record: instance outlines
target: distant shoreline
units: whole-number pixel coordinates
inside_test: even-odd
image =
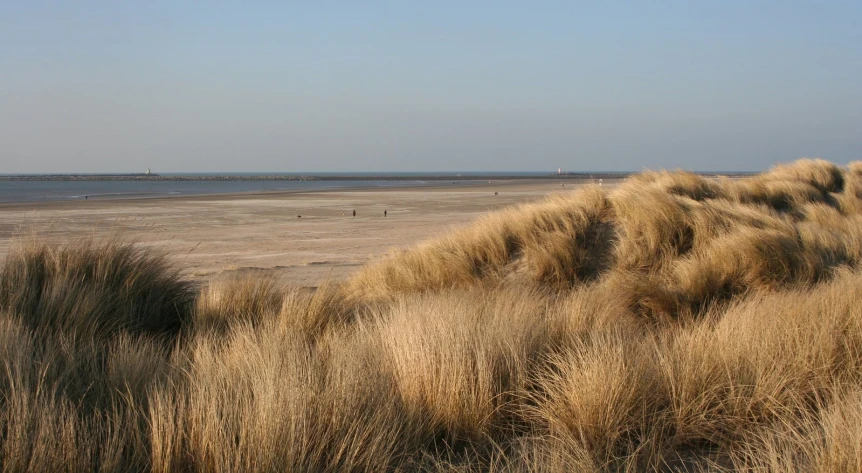
[[[482,189],[510,189],[522,186],[545,185],[560,186],[549,179],[497,179],[491,184],[481,180],[459,181],[431,181],[419,186],[397,183],[387,186],[361,186],[357,180],[355,185],[349,185],[345,187],[318,187],[287,189],[265,189],[246,191],[225,191],[177,194],[157,194],[89,195],[88,204],[113,206],[121,203],[130,204],[147,202],[153,204],[169,202],[226,201],[239,201],[248,199],[275,198],[320,195],[333,195],[359,192],[369,194],[410,191],[419,191],[429,193],[454,191],[461,192],[469,192]],[[31,210],[36,209],[40,210],[77,207],[86,201],[81,194],[80,198],[57,198],[34,200],[0,200],[0,211],[19,208]],[[566,181],[574,187],[587,181]],[[617,179],[605,179],[606,185],[612,185]]]
[[[633,174],[632,172],[599,172],[597,173],[574,173],[538,175],[516,174],[467,174],[455,175],[443,174],[361,175],[243,175],[219,174],[211,175],[108,174],[57,174],[35,175],[0,175],[0,181],[166,181],[466,181],[489,180],[548,180],[557,179],[574,180],[623,179]],[[699,172],[697,174],[709,177],[720,176],[737,177],[751,175],[755,173],[741,172],[715,173]]]

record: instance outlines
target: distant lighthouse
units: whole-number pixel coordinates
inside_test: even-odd
[[[146,174],[147,176],[151,175],[151,171],[150,168],[147,168]]]

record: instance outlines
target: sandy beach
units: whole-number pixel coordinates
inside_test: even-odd
[[[583,185],[576,182],[536,181],[498,181],[479,185],[452,185],[416,188],[373,189],[203,196],[143,199],[73,201],[0,205],[0,261],[19,238],[33,235],[59,242],[92,237],[100,238],[116,235],[168,253],[188,278],[203,280],[247,272],[272,272],[297,285],[315,286],[325,279],[341,279],[361,265],[395,250],[405,248],[475,220],[480,214],[507,206],[539,199],[553,192],[569,192]]]

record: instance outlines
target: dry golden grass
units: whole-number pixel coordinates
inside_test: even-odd
[[[709,179],[686,172],[650,172],[635,176],[611,191],[593,186],[488,215],[471,226],[370,265],[343,284],[323,284],[313,292],[263,277],[218,281],[195,290],[164,258],[120,241],[59,246],[31,241],[12,253],[0,271],[0,463],[2,471],[418,471],[441,472],[669,471],[844,472],[862,468],[862,163],[842,168],[821,160],[802,160],[747,179]]]

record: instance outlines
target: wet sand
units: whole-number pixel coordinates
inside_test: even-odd
[[[417,188],[356,189],[350,190],[221,195],[128,200],[99,200],[10,204],[0,204],[0,260],[4,259],[16,239],[33,235],[59,242],[83,238],[118,235],[142,245],[166,252],[189,278],[201,280],[251,272],[274,272],[296,285],[315,286],[325,279],[340,280],[363,264],[384,256],[392,250],[403,249],[471,222],[483,213],[508,206],[540,199],[553,192],[569,192],[583,185],[576,182],[532,181],[505,181],[470,185],[463,184]]]

